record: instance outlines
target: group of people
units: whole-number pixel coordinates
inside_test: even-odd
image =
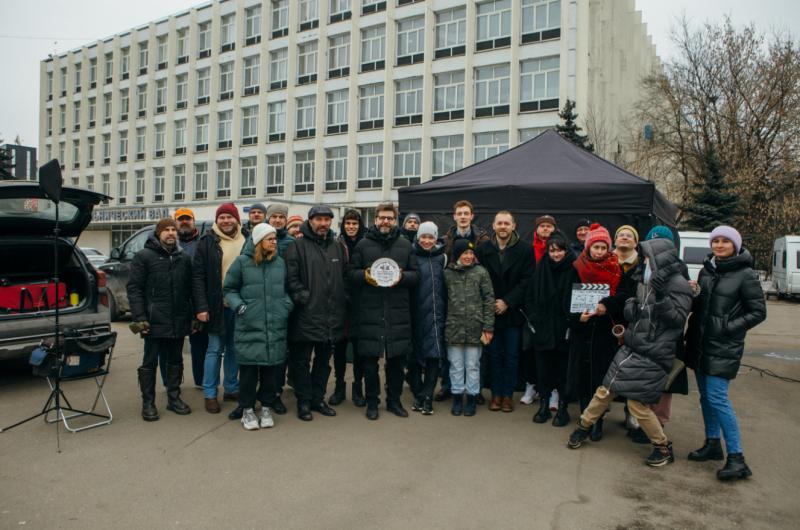
[[[474,207],[466,200],[454,204],[452,225],[441,237],[437,225],[409,212],[400,224],[398,209],[391,202],[377,205],[373,226],[366,226],[357,210],[346,211],[335,234],[333,210],[323,205],[311,207],[305,220],[290,216],[283,205],[252,205],[244,224],[234,203],[219,205],[212,228],[200,235],[190,208],[178,208],[173,218],[160,219],[145,246],[133,260],[128,288],[133,330],[144,338],[144,358],[138,371],[144,421],[160,418],[155,404],[156,368],[161,364],[168,410],[187,415],[191,409],[180,397],[183,340],[189,335],[194,383],[203,389],[207,413],[220,413],[219,385],[223,401],[237,402],[228,418],[240,419],[246,430],[273,427],[275,415],[288,412],[281,398],[284,385],[293,386],[299,419],[309,422],[315,413],[331,417],[346,399],[346,359],[352,354],[351,400],[372,420],[378,420],[381,391],[379,360],[384,360],[386,410],[399,417],[409,416],[400,399],[406,381],[413,395],[412,410],[431,416],[435,401],[451,400],[450,413],[472,417],[487,400],[489,411],[514,411],[513,392],[524,385],[523,404],[541,400],[532,421],[562,427],[571,422],[568,405],[576,401],[582,413],[566,445],[573,449],[603,438],[603,419],[614,399],[625,401],[626,424],[632,440],[654,446],[646,464],[657,467],[674,461],[673,447],[663,429],[670,417],[672,394],[689,392],[685,365],[695,370],[706,434],[705,445],[689,454],[690,461],[723,460],[722,434],[728,455],[718,479],[744,478],[752,474],[744,461],[736,416],[728,397],[728,386],[737,373],[747,330],[766,319],[765,299],[739,232],[724,225],[710,233],[710,252],[697,281],[691,281],[675,247],[673,232],[666,226],[654,226],[641,242],[635,226],[618,226],[613,237],[603,225],[582,219],[569,238],[549,214],[536,218],[533,242],[521,239],[512,212],[496,212],[490,233],[474,224]],[[573,312],[574,284],[601,284],[608,294],[593,307]],[[398,267],[389,278],[373,276],[372,264],[387,259]],[[333,393],[325,400],[332,360],[335,383]],[[481,389],[490,388],[491,396],[485,399]]]

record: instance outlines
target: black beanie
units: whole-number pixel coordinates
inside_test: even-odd
[[[466,239],[460,238],[454,242],[453,247],[453,261],[457,263],[462,254],[467,250],[474,250],[475,248],[473,243]]]

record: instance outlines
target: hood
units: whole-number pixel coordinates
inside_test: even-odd
[[[510,248],[517,244],[521,240],[516,230],[513,230],[508,243],[505,248]],[[492,245],[499,249],[499,245],[498,245],[496,233],[492,233],[491,239]]]
[[[380,243],[384,246],[390,246],[400,235],[399,229],[395,227],[387,234],[382,234],[376,225],[369,228],[369,229],[365,237],[368,239],[374,240]]]
[[[36,182],[7,182],[0,183],[0,230],[3,234],[26,235],[52,235],[55,224],[55,204],[46,197]],[[92,219],[93,208],[102,202],[106,203],[111,197],[95,192],[77,188],[63,187],[61,196],[58,225],[61,237],[78,237]]]
[[[345,232],[344,227],[345,218],[349,216],[356,215],[359,225],[358,231],[356,236],[356,240],[360,240],[364,235],[367,231],[367,228],[364,226],[362,217],[359,211],[355,209],[348,209],[344,214],[343,218],[339,225],[340,231],[339,231],[342,237],[347,237]]]
[[[681,266],[675,246],[669,239],[663,238],[651,239],[640,244],[644,257],[648,259],[653,276],[663,269],[670,274],[674,272],[680,272]]]

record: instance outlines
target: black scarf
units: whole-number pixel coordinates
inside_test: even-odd
[[[533,283],[533,298],[535,305],[535,319],[532,323],[536,329],[535,344],[544,349],[553,349],[556,345],[556,333],[561,334],[561,328],[566,326],[566,320],[569,314],[572,288],[571,284],[574,278],[572,271],[575,258],[568,250],[561,262],[553,262],[548,253],[544,254],[536,268]]]

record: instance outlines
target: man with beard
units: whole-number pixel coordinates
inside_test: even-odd
[[[248,212],[248,222],[242,226],[242,232],[246,237],[250,236],[254,227],[264,222],[267,210],[262,203],[255,203],[250,208]]]
[[[353,357],[353,368],[352,399],[355,406],[363,408],[366,404],[363,392],[363,358],[356,353],[357,342],[354,333],[355,321],[350,317],[352,308],[348,308],[346,314],[349,319],[345,328],[345,337],[337,343],[334,352],[334,369],[336,382],[334,392],[329,399],[329,404],[333,406],[339,405],[346,399],[345,382],[348,343],[352,345]],[[357,244],[365,235],[367,230],[363,225],[361,215],[357,209],[350,209],[345,212],[340,228],[341,232],[338,239],[345,253],[345,261],[349,265],[353,253]]]
[[[343,247],[337,243],[330,228],[334,214],[328,206],[315,206],[310,209],[307,221],[300,227],[304,235],[287,248],[286,256],[288,289],[295,305],[289,324],[289,347],[295,393],[298,404],[297,414],[301,420],[310,421],[312,417],[311,410],[327,416],[335,416],[336,412],[326,404],[324,399],[330,370],[330,358],[336,345],[344,336],[346,296],[345,281],[345,255]],[[314,359],[311,367],[312,350]]]
[[[280,204],[271,204],[266,210],[266,215],[267,223],[276,229],[278,245],[278,255],[284,258],[287,247],[296,239],[287,231],[287,226],[288,206]]]
[[[400,233],[409,240],[413,244],[415,241],[418,229],[421,222],[420,216],[415,213],[409,213],[404,217],[403,227]]]
[[[576,241],[570,242],[570,250],[572,251],[576,258],[584,251],[586,239],[590,231],[590,227],[592,223],[589,219],[580,219],[575,226],[575,233]]]
[[[407,417],[408,413],[400,403],[404,374],[404,363],[412,351],[412,325],[410,311],[411,290],[416,287],[418,280],[417,262],[410,242],[401,236],[397,227],[398,213],[394,203],[380,203],[376,209],[376,223],[356,246],[353,253],[349,275],[354,291],[357,324],[356,333],[358,344],[357,353],[364,357],[367,406],[366,415],[369,420],[378,420],[378,401],[380,390],[378,367],[379,359],[385,356],[387,410],[400,417]],[[370,270],[373,263],[380,258],[390,258],[400,267],[399,278],[391,285],[382,288],[372,276]]]
[[[204,323],[209,336],[209,341],[205,359],[203,384],[206,410],[210,413],[217,413],[221,411],[217,397],[223,352],[224,358],[223,400],[238,402],[238,365],[236,360],[234,344],[234,328],[235,316],[233,310],[226,306],[223,296],[222,287],[225,276],[236,257],[240,255],[245,239],[240,229],[240,219],[238,210],[233,203],[225,203],[217,207],[214,226],[199,239],[192,263],[192,274],[193,296],[197,320]],[[230,415],[231,419],[241,418],[241,410],[238,406]]]

